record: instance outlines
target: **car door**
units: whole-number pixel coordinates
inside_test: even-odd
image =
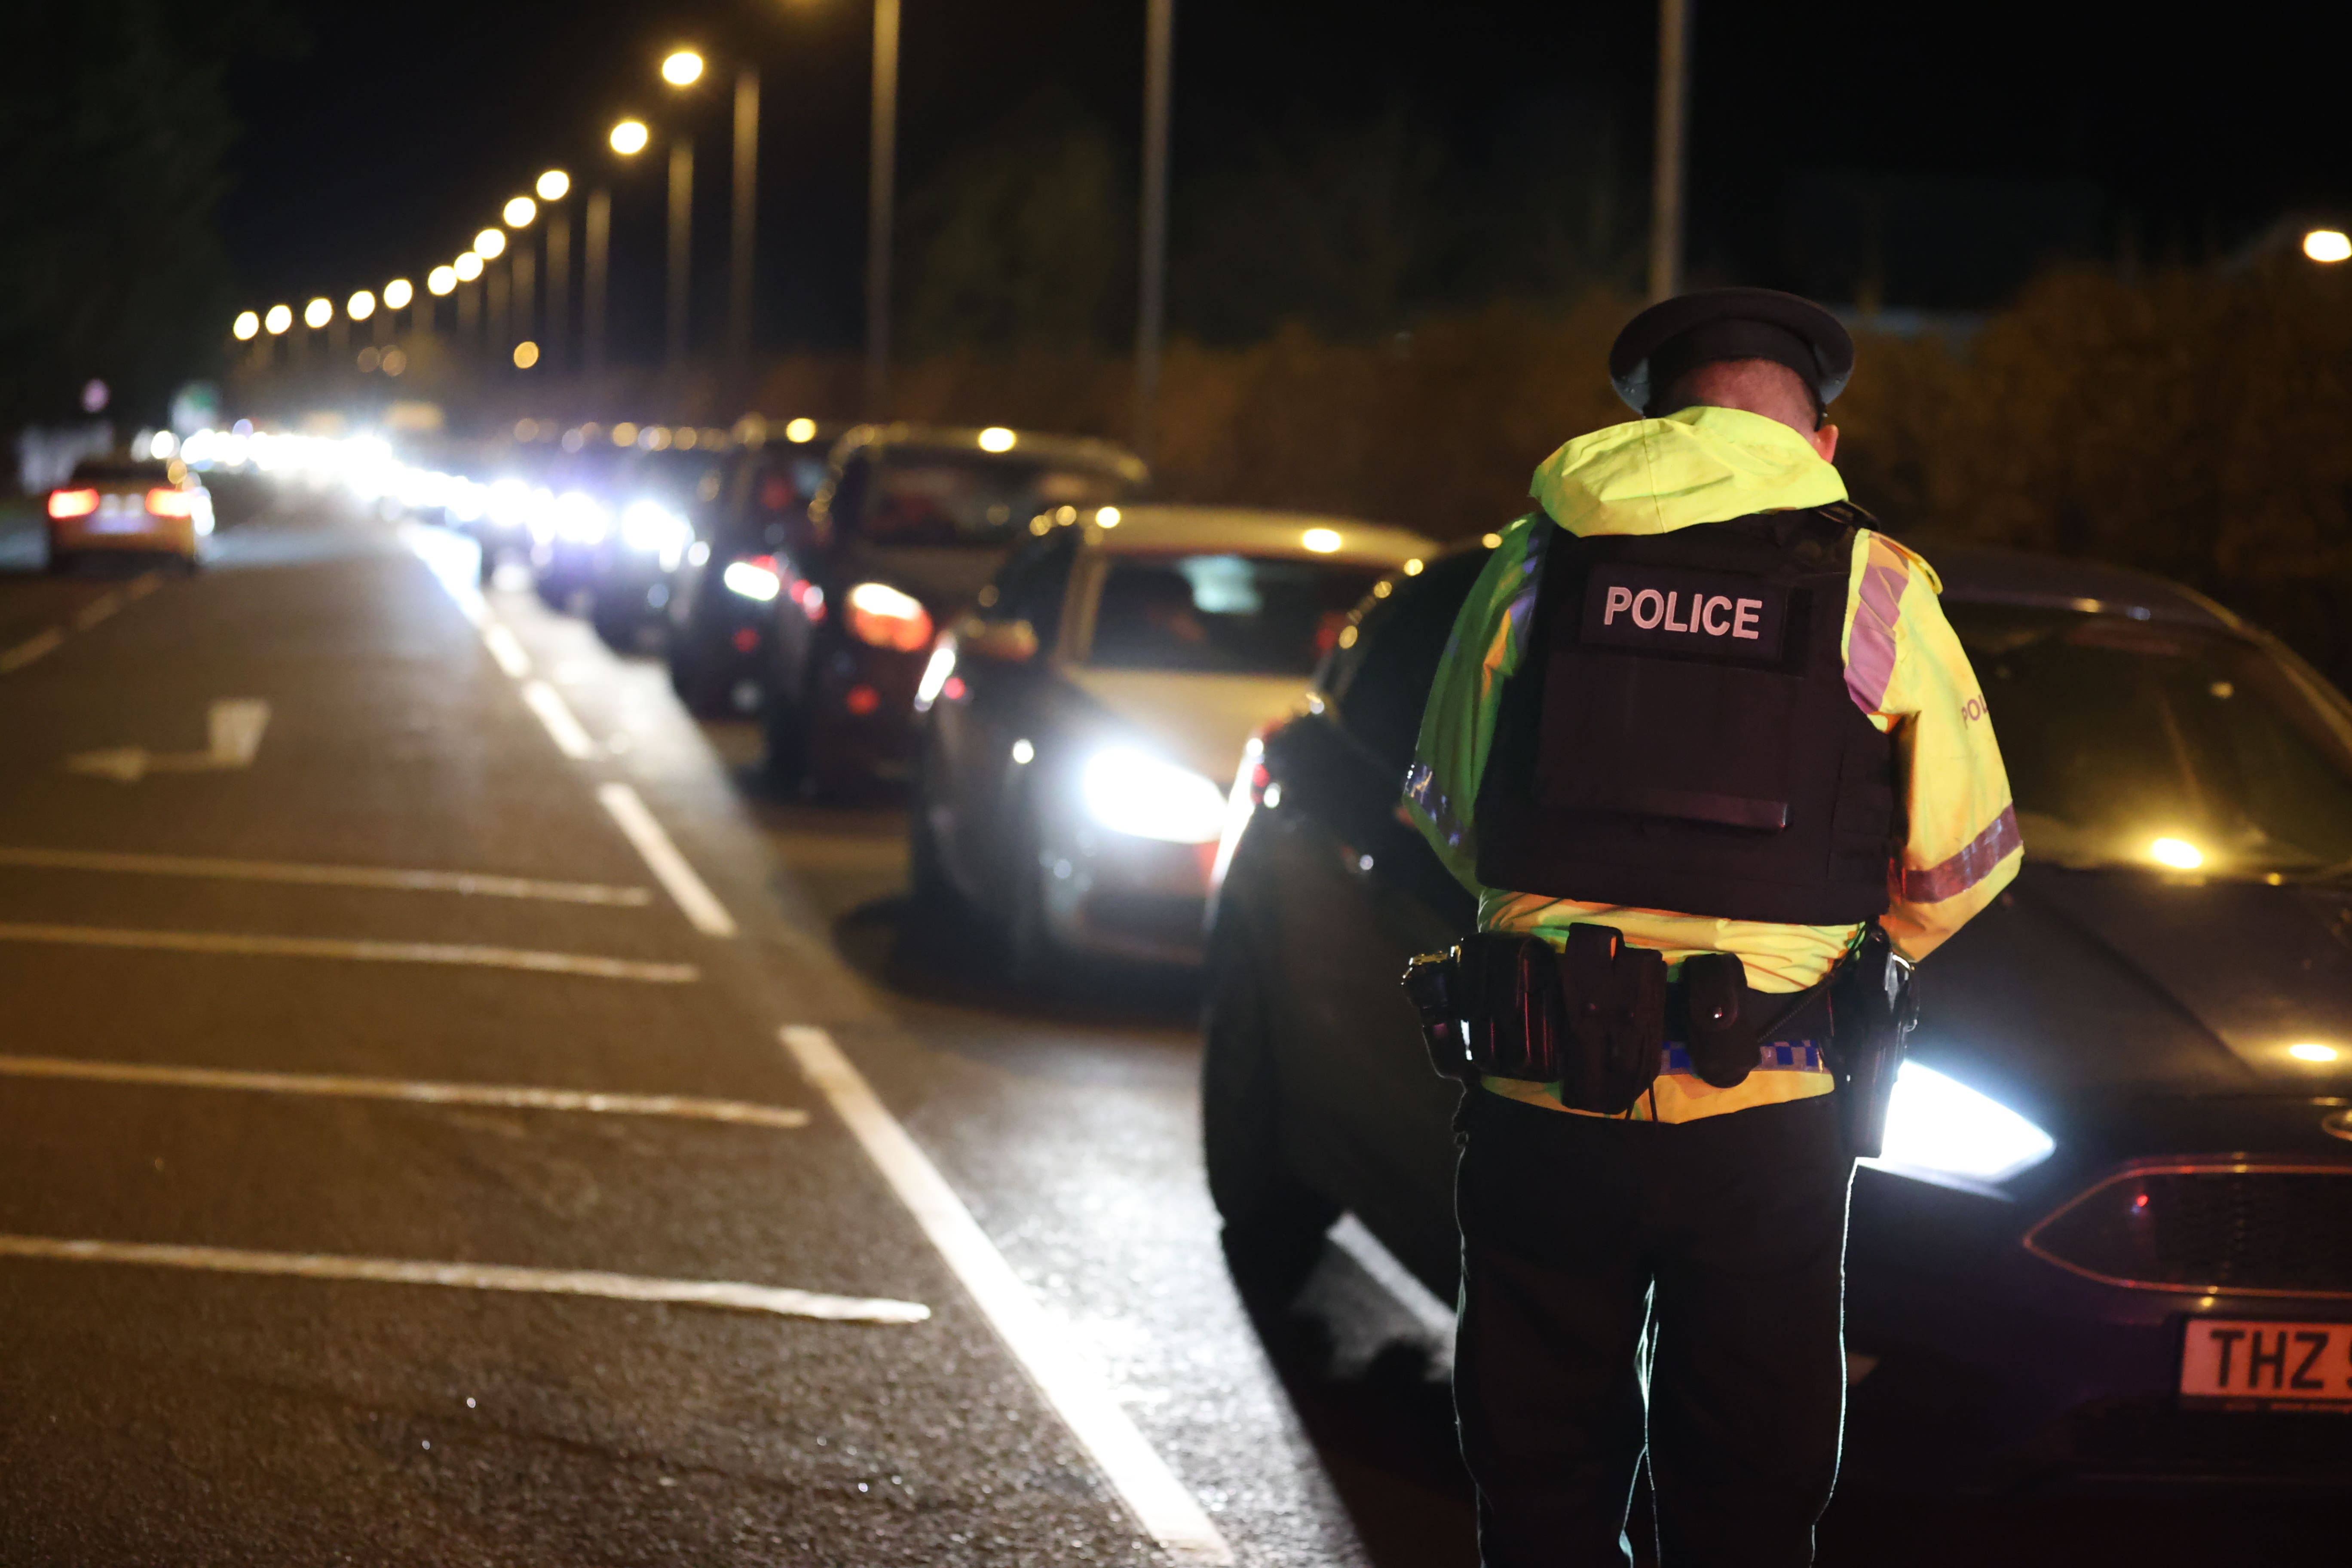
[[[1359,621],[1354,640],[1327,669],[1320,710],[1284,729],[1268,747],[1269,770],[1283,790],[1280,899],[1285,954],[1295,965],[1289,994],[1298,1090],[1318,1132],[1307,1159],[1328,1162],[1334,1189],[1415,1269],[1439,1281],[1452,1277],[1450,1124],[1458,1091],[1432,1070],[1400,978],[1412,955],[1445,946],[1475,927],[1475,903],[1403,817],[1399,798],[1427,695],[1458,609],[1486,557],[1477,550],[1441,559],[1418,578],[1400,577]]]
[[[960,655],[955,675],[961,684],[961,697],[935,701],[932,716],[942,772],[935,785],[941,819],[934,824],[960,884],[981,893],[1005,886],[1017,855],[1016,784],[1029,760],[1014,757],[1015,742],[1029,740],[1034,750],[1048,717],[1044,710],[1077,550],[1076,530],[1058,530],[1015,554],[981,595],[977,617],[982,628],[1005,629],[1026,626],[1033,654],[1022,661],[987,657],[976,648]]]

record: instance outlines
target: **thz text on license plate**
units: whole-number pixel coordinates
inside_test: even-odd
[[[2352,1324],[2340,1323],[2191,1319],[2187,1325],[2179,1388],[2183,1398],[2261,1406],[2335,1406],[2352,1412]]]

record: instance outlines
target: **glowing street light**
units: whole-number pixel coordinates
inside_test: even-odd
[[[481,257],[474,251],[466,251],[456,258],[451,267],[458,280],[469,282],[477,279],[482,275],[483,264]]]
[[[609,142],[614,152],[625,156],[632,156],[643,151],[649,144],[649,131],[642,121],[632,119],[622,121],[614,127],[609,137]]]
[[[687,87],[700,79],[705,68],[704,59],[698,52],[688,49],[677,49],[663,59],[660,69],[663,79],[674,87]]]
[[[507,247],[506,236],[502,230],[492,227],[478,232],[474,240],[473,252],[483,260],[494,259],[502,254]]]
[[[365,321],[374,313],[377,302],[373,294],[366,290],[360,290],[353,293],[347,301],[346,309],[349,318],[355,321]]]
[[[257,312],[247,310],[237,314],[233,326],[233,334],[237,341],[244,342],[252,340],[261,330],[260,318]]]
[[[386,308],[396,310],[409,307],[414,297],[414,289],[409,281],[404,279],[395,279],[385,285],[382,296],[383,301]]]
[[[281,335],[289,330],[293,321],[292,311],[288,305],[279,304],[270,308],[265,318],[264,324],[267,331],[273,335]]]
[[[539,176],[535,185],[536,192],[541,200],[551,203],[562,200],[569,192],[570,181],[567,174],[561,170],[549,170]]]
[[[448,265],[435,266],[428,273],[426,288],[436,297],[446,296],[453,291],[458,280],[457,272]]]
[[[2306,257],[2316,262],[2332,264],[2352,259],[2352,237],[2341,231],[2330,229],[2313,229],[2304,237],[2302,248]]]
[[[537,205],[530,197],[518,195],[508,202],[502,210],[502,218],[507,226],[519,229],[531,224],[537,213]]]
[[[315,330],[326,327],[333,319],[334,310],[331,301],[323,297],[312,299],[306,306],[303,314],[303,320],[306,326]]]
[[[529,369],[536,365],[540,357],[540,351],[536,342],[528,340],[517,344],[512,353],[512,362],[518,369]]]

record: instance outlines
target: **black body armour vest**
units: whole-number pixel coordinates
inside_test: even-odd
[[[1577,537],[1555,526],[1546,533],[1527,656],[1503,692],[1496,731],[1476,800],[1479,879],[1492,887],[1579,900],[1730,919],[1811,925],[1861,922],[1885,911],[1896,823],[1893,740],[1874,727],[1847,692],[1841,646],[1855,532],[1871,519],[1838,502],[1648,535]]]

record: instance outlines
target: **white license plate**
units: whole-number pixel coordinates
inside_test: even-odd
[[[2332,1406],[2352,1413],[2352,1323],[2200,1319],[2188,1322],[2179,1386],[2183,1398],[2258,1407]]]

